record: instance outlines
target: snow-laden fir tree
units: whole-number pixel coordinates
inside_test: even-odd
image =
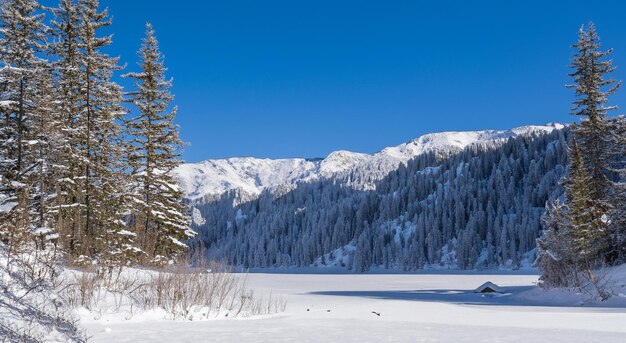
[[[3,2],[0,11],[0,96],[0,109],[2,113],[3,124],[0,130],[0,170],[1,176],[0,189],[2,193],[0,204],[2,217],[0,221],[0,234],[6,242],[14,243],[28,238],[28,231],[35,228],[38,223],[33,223],[33,216],[44,211],[37,206],[43,206],[42,202],[35,199],[42,190],[42,184],[37,182],[38,170],[42,170],[43,165],[38,155],[39,147],[45,143],[37,117],[39,106],[43,103],[38,87],[48,71],[48,62],[41,55],[46,43],[44,15],[40,10],[40,6],[35,0],[8,0]]]
[[[79,109],[81,98],[82,72],[80,56],[80,34],[83,25],[79,14],[78,7],[74,0],[61,0],[57,8],[53,9],[55,18],[51,23],[54,39],[50,51],[56,58],[54,64],[57,99],[55,105],[59,118],[60,129],[63,134],[62,141],[57,147],[57,162],[63,167],[56,183],[58,198],[55,209],[56,225],[61,231],[60,241],[65,250],[72,256],[79,256],[83,247],[81,240],[84,233],[80,231],[82,207],[81,193],[82,177],[81,166],[83,162],[78,150],[79,116]]]
[[[580,125],[576,125],[573,130],[581,151],[583,163],[589,178],[589,213],[596,221],[609,214],[610,206],[608,200],[610,189],[610,183],[606,175],[608,164],[611,135],[609,124],[606,117],[608,111],[615,110],[617,106],[608,106],[609,97],[620,87],[622,83],[606,76],[615,70],[609,57],[613,50],[602,51],[599,37],[593,23],[589,23],[587,30],[583,27],[580,28],[578,41],[573,47],[577,50],[570,67],[575,71],[569,75],[574,78],[574,83],[566,87],[574,89],[576,98],[572,110],[572,114],[583,117]]]
[[[98,0],[62,1],[56,12],[57,18],[54,24],[57,37],[54,51],[58,57],[57,69],[59,74],[60,99],[59,104],[66,140],[61,159],[66,167],[65,174],[61,181],[63,203],[59,204],[59,226],[64,229],[63,237],[71,254],[82,260],[120,261],[126,259],[121,257],[136,252],[123,220],[128,202],[125,198],[125,179],[121,163],[124,145],[122,139],[121,118],[125,113],[122,103],[122,91],[120,86],[112,81],[113,73],[121,68],[118,64],[119,59],[108,55],[103,50],[112,43],[112,36],[100,36],[101,30],[111,24],[107,10],[100,10]]]
[[[126,133],[132,138],[128,150],[128,161],[131,170],[134,202],[133,221],[135,230],[142,248],[152,259],[153,263],[162,263],[169,260],[184,251],[187,247],[183,241],[192,238],[195,233],[189,229],[190,223],[186,208],[182,201],[183,195],[170,173],[180,164],[182,146],[177,127],[173,122],[176,114],[176,108],[170,110],[169,106],[174,97],[170,94],[171,80],[166,79],[165,74],[166,70],[154,31],[151,25],[147,23],[145,39],[139,52],[141,72],[128,74],[124,76],[134,79],[136,90],[129,93],[130,99],[137,109],[137,113],[128,120]]]
[[[543,284],[550,287],[571,286],[571,280],[575,279],[575,286],[582,287],[581,276],[596,287],[599,296],[605,300],[608,296],[593,271],[606,262],[613,263],[623,258],[626,239],[624,234],[625,190],[623,184],[624,174],[624,134],[626,130],[622,118],[606,119],[607,112],[617,107],[607,105],[608,99],[622,84],[607,76],[615,70],[609,57],[612,50],[600,51],[600,38],[591,22],[586,30],[581,26],[578,42],[573,47],[577,49],[571,67],[576,70],[571,74],[575,83],[568,88],[574,88],[576,97],[572,114],[584,117],[580,124],[571,125],[574,136],[571,142],[568,174],[565,180],[565,205],[546,208],[546,230],[542,238],[538,241],[539,253],[537,264],[542,272]],[[574,259],[561,258],[557,251],[570,247],[570,241],[576,254]],[[567,277],[574,270],[575,278]]]
[[[87,257],[102,257],[104,261],[120,261],[135,253],[136,249],[131,243],[125,229],[124,215],[127,211],[125,196],[125,179],[121,163],[124,152],[121,119],[126,113],[122,105],[122,88],[112,80],[114,72],[122,69],[119,65],[119,58],[110,56],[102,50],[112,44],[112,36],[100,36],[101,29],[111,25],[107,9],[101,10],[99,0],[78,0],[78,13],[83,26],[81,32],[82,53],[80,57],[83,73],[78,123],[80,128],[78,135],[78,150],[85,162],[82,169],[84,177],[83,184],[84,218],[83,229],[86,234],[86,242],[90,244]]]
[[[52,71],[49,67],[46,71],[42,72],[36,83],[37,95],[38,102],[33,112],[33,138],[37,143],[34,148],[36,162],[31,182],[34,186],[32,196],[33,208],[32,219],[33,233],[35,234],[38,247],[44,248],[48,240],[58,241],[57,219],[59,195],[57,182],[65,167],[58,163],[58,149],[65,141],[60,119],[56,104],[58,94],[54,88]]]

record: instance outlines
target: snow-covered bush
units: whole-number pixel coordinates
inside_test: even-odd
[[[570,232],[570,228],[566,214],[566,209],[559,199],[546,205],[546,211],[542,219],[543,224],[545,228],[542,235],[537,241],[538,251],[535,263],[536,267],[541,271],[540,285],[545,288],[552,288],[556,287],[571,288],[578,286],[580,283],[578,258],[575,251],[574,242]]]

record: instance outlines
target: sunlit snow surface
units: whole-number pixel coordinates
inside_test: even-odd
[[[617,295],[602,307],[581,303],[582,296],[557,292],[546,293],[535,287],[536,275],[447,273],[437,274],[398,275],[394,274],[251,274],[248,285],[260,292],[272,291],[275,295],[282,295],[288,302],[286,313],[265,317],[238,319],[221,319],[195,322],[162,320],[157,316],[146,316],[128,321],[123,320],[95,321],[86,314],[81,321],[96,342],[427,342],[623,342],[626,335],[626,312],[624,295]],[[473,289],[490,280],[505,290],[503,294],[486,295],[474,293]]]

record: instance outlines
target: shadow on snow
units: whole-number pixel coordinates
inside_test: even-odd
[[[623,304],[607,303],[600,303],[581,301],[581,297],[570,294],[563,296],[544,291],[535,286],[514,286],[504,287],[503,293],[477,293],[473,290],[454,290],[450,289],[440,290],[404,290],[382,291],[321,291],[308,293],[314,295],[356,297],[375,299],[432,302],[472,305],[503,306],[548,307],[584,308],[588,310],[595,308],[602,308],[604,312],[608,308],[613,308],[620,312],[626,312]]]

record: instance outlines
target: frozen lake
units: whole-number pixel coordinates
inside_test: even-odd
[[[272,293],[283,297],[287,302],[286,312],[268,317],[249,319],[220,319],[194,322],[141,319],[126,321],[96,321],[84,317],[82,325],[86,327],[94,342],[345,342],[517,342],[521,341],[552,342],[620,342],[626,337],[626,309],[571,306],[561,306],[565,300],[535,289],[536,275],[425,274],[258,274],[249,274],[249,286],[257,292]],[[491,281],[504,288],[504,295],[478,295],[472,291],[486,281]]]

